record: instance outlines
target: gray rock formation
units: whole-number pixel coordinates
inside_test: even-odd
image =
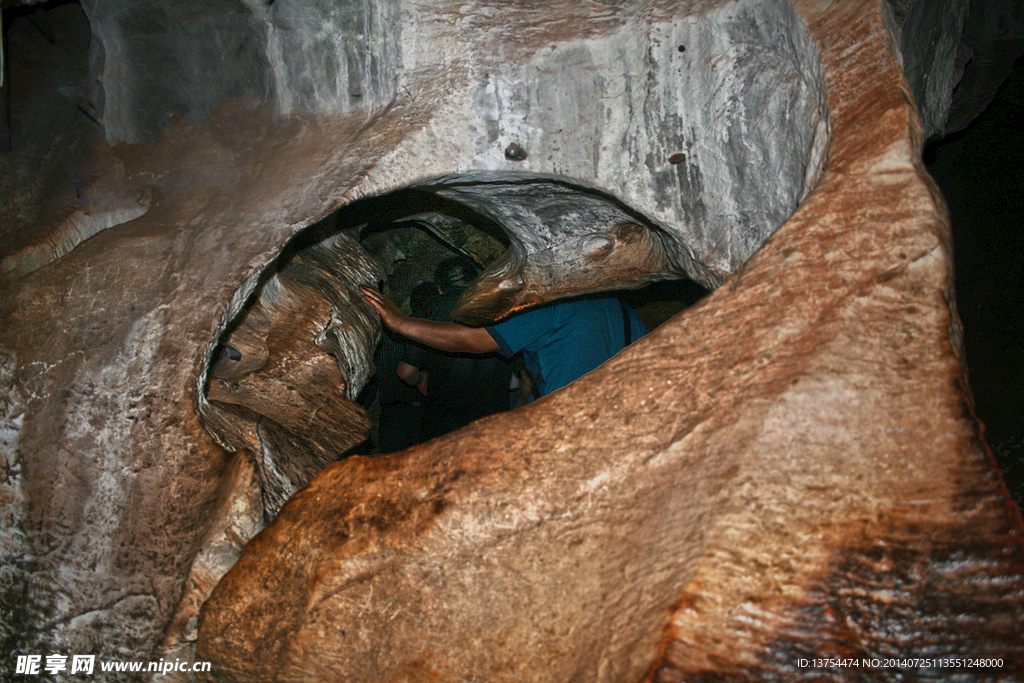
[[[1015,61],[1024,51],[1024,7],[1013,0],[942,0],[932,1],[910,0],[889,0],[893,33],[897,37],[905,73],[928,137],[934,139],[963,130],[990,102],[1000,85],[1006,81]]]
[[[999,88],[1009,76],[1015,62],[1024,52],[1024,6],[1011,0],[972,0],[957,55],[957,63],[963,67],[963,75],[953,95],[944,131],[948,134],[963,130],[989,105]]]
[[[968,3],[963,0],[896,0],[890,2],[894,6],[897,25],[893,31],[896,35],[907,79],[927,135],[941,135],[949,112],[955,86],[960,80],[964,65],[957,57],[962,53],[960,37],[968,12]]]
[[[452,78],[442,90],[421,95],[448,100],[435,117],[451,129],[459,168],[474,170],[514,169],[567,175],[631,197],[644,214],[680,234],[717,281],[737,268],[793,210],[819,171],[825,136],[816,52],[788,1],[760,0],[676,11],[648,2],[589,19],[580,37],[560,18],[540,29],[526,10],[507,8],[509,16],[497,23],[491,8],[479,14],[457,3],[436,3],[429,14],[397,3],[222,3],[197,11],[191,5],[129,2],[111,5],[87,3],[104,91],[103,116],[108,139],[133,142],[155,140],[173,114],[201,125],[224,97],[264,96],[281,115],[303,112],[377,112],[415,95],[424,85],[414,82],[431,72]],[[526,156],[509,159],[507,145],[516,145]],[[142,32],[140,26],[167,27]]]

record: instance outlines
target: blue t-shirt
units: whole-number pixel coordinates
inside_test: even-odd
[[[630,317],[630,344],[646,334],[648,329],[634,311],[614,298],[565,300],[532,309],[485,328],[498,345],[500,354],[510,357],[523,350],[525,365],[539,388],[540,395],[545,395],[568,384],[594,369],[624,348],[625,344],[623,310]]]

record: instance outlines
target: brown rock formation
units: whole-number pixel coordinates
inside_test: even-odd
[[[930,657],[950,653],[1002,653],[1005,669],[965,672],[966,679],[1011,679],[1024,673],[1022,524],[972,419],[960,368],[944,206],[918,163],[922,133],[876,2],[823,7],[808,1],[799,5],[822,52],[832,130],[825,173],[793,217],[723,287],[587,377],[524,410],[483,420],[449,437],[388,457],[337,462],[316,477],[246,549],[204,608],[198,657],[214,660],[217,680],[489,681],[770,680],[884,680],[898,674],[869,667],[833,671],[799,666],[799,658],[817,655]],[[944,671],[915,671],[908,675],[942,680]]]
[[[381,270],[350,236],[341,233],[289,255],[285,264],[260,288],[260,295],[226,338],[211,373],[206,394],[211,403],[206,413],[207,425],[233,450],[244,446],[262,455],[259,464],[264,514],[272,519],[285,500],[322,468],[343,456],[347,450],[365,440],[371,427],[365,411],[353,402],[373,367],[370,353],[381,330],[376,318],[351,314],[360,298],[357,285],[374,283],[383,275]]]

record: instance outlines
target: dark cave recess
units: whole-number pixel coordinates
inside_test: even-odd
[[[949,207],[952,227],[957,305],[963,323],[968,377],[977,417],[984,426],[986,440],[1018,505],[1024,509],[1024,264],[1024,194],[1021,190],[1024,185],[1024,58],[1020,59],[988,108],[965,129],[927,145],[924,158]]]

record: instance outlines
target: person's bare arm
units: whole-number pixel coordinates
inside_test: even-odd
[[[372,287],[360,286],[360,290],[369,303],[378,311],[385,326],[397,333],[437,349],[446,351],[476,353],[486,353],[499,350],[498,344],[484,328],[475,328],[452,322],[438,322],[406,316],[388,298]]]

